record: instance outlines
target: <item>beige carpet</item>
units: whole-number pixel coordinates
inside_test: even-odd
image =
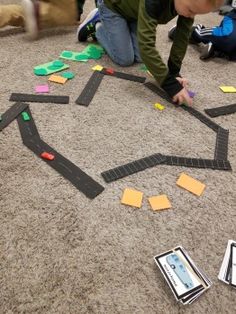
[[[51,84],[51,94],[70,95],[70,105],[42,104],[30,104],[41,138],[105,186],[105,191],[92,201],[88,199],[55,171],[49,167],[23,145],[16,121],[0,133],[0,284],[0,313],[58,313],[62,314],[77,313],[167,314],[178,313],[210,313],[214,314],[235,313],[236,305],[235,291],[228,286],[218,281],[217,277],[228,239],[236,239],[235,189],[236,185],[235,172],[226,172],[165,166],[158,166],[107,185],[100,175],[102,171],[157,152],[174,155],[209,158],[214,157],[215,133],[186,113],[163,102],[166,107],[163,113],[154,109],[153,104],[161,100],[138,83],[105,77],[89,108],[76,105],[75,101],[91,75],[91,67],[98,62],[91,61],[85,64],[69,62],[70,69],[76,73],[76,78],[62,86]],[[1,80],[0,89],[0,110],[2,114],[11,104],[8,100],[12,92],[33,93],[35,85],[47,82],[45,77],[36,77],[33,73],[33,67],[57,58],[63,50],[82,50],[85,46],[78,43],[75,36],[76,28],[44,32],[38,41],[28,43],[23,32],[4,30],[0,31]],[[191,306],[183,307],[178,305],[153,260],[153,256],[178,245],[183,245],[196,263],[203,269],[213,282],[213,287]],[[222,93],[218,87],[222,85],[235,85],[236,64],[217,59],[204,63],[199,60],[199,50],[190,45],[181,71],[190,81],[190,89],[197,93],[193,106],[202,112],[206,108],[235,103],[235,95]],[[177,187],[175,183],[181,172],[185,172],[206,184],[206,191],[199,198]],[[213,119],[222,126],[230,130],[229,157],[232,167],[236,170],[236,115],[230,115]],[[121,193],[127,186],[145,192],[143,205],[139,210],[120,204]],[[146,198],[163,193],[167,194],[172,204],[172,209],[156,213],[151,210]],[[166,60],[171,45],[166,33],[175,21],[158,29],[157,44]],[[105,56],[99,64],[142,76],[138,66],[122,69],[116,66]],[[208,26],[216,25],[222,18],[216,14],[210,14],[195,19]],[[85,15],[93,8],[93,2],[89,0],[86,5]]]

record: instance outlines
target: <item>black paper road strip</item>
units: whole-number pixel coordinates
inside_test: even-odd
[[[23,142],[27,141],[30,137],[36,137],[40,138],[40,137],[31,112],[29,107],[24,110],[26,112],[27,112],[30,117],[30,120],[28,121],[24,121],[21,115],[18,115],[17,120],[19,128]]]
[[[123,165],[101,173],[102,176],[107,183],[114,181],[133,174],[155,166],[164,162],[165,161],[165,157],[163,155],[159,154],[155,154],[150,156],[128,163]]]
[[[209,115],[211,117],[218,117],[218,116],[231,114],[236,112],[236,104],[230,104],[232,105],[223,106],[215,108],[207,109],[204,110],[208,116]]]
[[[227,160],[228,158],[228,147],[229,131],[220,127],[218,130],[216,139],[215,152],[214,159],[219,160]]]
[[[1,131],[11,123],[18,115],[28,107],[28,104],[24,103],[16,103],[11,107],[3,114],[2,115],[2,121],[0,123],[0,131]]]
[[[88,106],[92,100],[102,80],[104,76],[101,72],[102,71],[94,71],[86,85],[82,92],[75,102],[75,103],[79,105]]]
[[[37,137],[32,137],[27,140],[29,141],[24,141],[24,144],[33,152],[40,157],[40,154],[45,151],[54,155],[55,159],[50,161],[43,159],[41,159],[45,162],[59,173],[65,178],[70,181],[73,185],[88,197],[88,198],[93,199],[101,193],[105,188],[95,181],[78,167],[70,161],[56,151],[46,143]]]
[[[110,74],[107,72],[106,73],[106,68],[102,68],[104,69],[100,71],[102,74],[107,75],[118,78],[132,81],[142,83],[144,83],[146,79],[145,77],[138,76],[125,73],[121,72],[114,71],[114,73]]]
[[[167,158],[166,159],[162,164],[164,164],[174,166],[180,166],[198,168],[207,168],[219,170],[232,170],[230,163],[226,160],[215,160],[205,159],[191,158],[172,156],[163,156]]]
[[[31,118],[29,121],[23,121],[22,117],[18,116],[17,120],[24,145],[26,146],[36,154],[40,157],[42,152],[47,152],[53,154],[55,157],[55,159],[50,161],[43,159],[44,161],[58,172],[64,177],[72,183],[72,184],[89,198],[92,199],[101,193],[104,189],[103,187],[70,161],[61,155],[46,143],[40,139],[37,129],[30,111],[27,111]]]
[[[183,109],[192,115],[200,121],[210,128],[214,131],[217,132],[220,127],[219,125],[212,121],[207,117],[200,112],[195,109],[192,107],[184,105],[182,105],[179,107]]]
[[[148,82],[144,84],[147,88],[165,100],[170,103],[176,106],[176,105],[164,90],[163,90],[156,85],[150,82]]]
[[[16,93],[12,93],[9,100],[11,101],[24,102],[30,102],[47,103],[66,104],[70,103],[69,102],[69,96],[65,96],[47,95],[40,95],[30,94]]]
[[[184,105],[182,105],[178,107],[181,108],[188,112],[203,123],[214,131],[217,132],[219,127],[221,127],[219,125],[212,121],[207,117],[192,107]],[[150,82],[148,82],[144,84],[144,85],[159,96],[161,97],[170,103],[176,105],[168,95],[161,89],[157,86]]]

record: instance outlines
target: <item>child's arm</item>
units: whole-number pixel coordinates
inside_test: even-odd
[[[173,75],[163,61],[160,55],[156,49],[156,29],[158,22],[156,19],[152,18],[146,13],[145,6],[145,1],[140,0],[139,14],[138,23],[138,30],[137,32],[140,51],[141,56],[142,60],[156,80],[169,95],[173,97],[179,93],[183,89],[184,89],[180,82],[176,79],[176,75]],[[186,103],[191,104],[191,100],[185,92],[182,92],[184,95]],[[185,54],[186,48],[184,46],[184,52],[181,56]],[[181,58],[180,67],[182,60]]]
[[[180,75],[180,71],[182,63],[182,59],[183,60],[186,53],[187,48],[192,29],[193,21],[193,19],[187,18],[182,16],[178,16],[176,31],[175,35],[174,40],[172,45],[168,62],[169,73],[175,76],[175,77]]]
[[[231,35],[231,34],[234,30],[233,21],[230,17],[226,16],[225,16],[220,25],[220,26],[213,27],[213,30],[212,35],[218,37],[222,37]]]

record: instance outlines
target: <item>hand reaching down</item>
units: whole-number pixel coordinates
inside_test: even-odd
[[[187,90],[184,86],[183,89],[175,95],[172,99],[174,102],[180,105],[183,104],[190,105],[190,107],[193,103],[193,100],[192,99],[189,95]]]

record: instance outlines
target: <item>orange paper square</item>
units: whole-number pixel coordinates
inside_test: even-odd
[[[68,79],[58,75],[51,75],[48,80],[52,82],[58,83],[60,84],[64,84],[67,80]]]
[[[171,208],[171,204],[169,200],[166,195],[158,195],[160,196],[155,196],[148,198],[150,204],[153,210],[160,210],[167,209]]]
[[[139,208],[140,208],[142,204],[143,194],[142,192],[132,189],[126,188],[123,193],[122,200],[121,198],[121,203],[126,205],[133,206]]]
[[[205,184],[204,184],[197,180],[183,173],[182,173],[176,183],[177,185],[181,187],[198,196],[200,196],[203,192],[205,188]]]

